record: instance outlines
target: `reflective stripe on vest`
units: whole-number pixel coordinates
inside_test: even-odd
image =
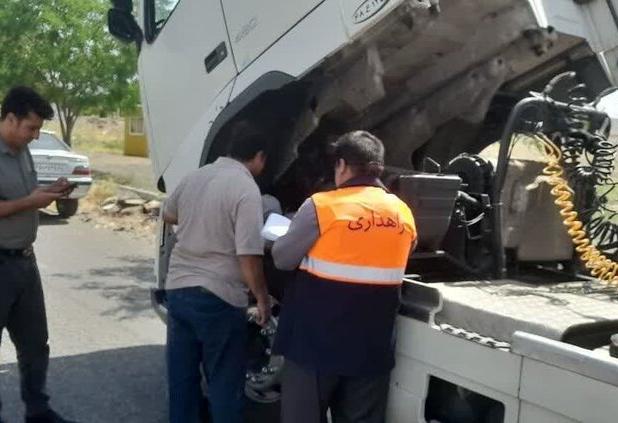
[[[325,261],[305,256],[299,268],[308,272],[322,278],[355,283],[381,285],[399,285],[403,278],[405,271],[403,268],[382,268],[342,264]]]
[[[370,186],[354,186],[317,194],[312,197],[316,210],[320,236],[301,264],[300,269],[323,279],[361,284],[392,285],[401,283],[409,257],[409,252],[416,235],[414,220],[408,206],[395,196],[378,187]]]

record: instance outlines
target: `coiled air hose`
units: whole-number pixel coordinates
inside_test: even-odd
[[[547,158],[547,165],[543,170],[543,174],[549,177],[547,182],[552,186],[551,194],[556,198],[554,202],[559,208],[560,215],[564,218],[563,222],[581,260],[592,276],[609,284],[618,285],[618,263],[605,256],[598,248],[593,245],[586,231],[582,222],[579,218],[573,202],[573,192],[564,176],[564,170],[561,164],[562,156],[561,149],[544,134],[535,134],[533,138],[542,144]]]

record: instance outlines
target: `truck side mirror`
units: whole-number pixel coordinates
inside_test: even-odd
[[[143,41],[143,33],[131,12],[131,10],[113,8],[108,11],[108,27],[111,34],[117,38],[124,42],[135,42],[139,50]],[[130,0],[127,3],[132,3]]]

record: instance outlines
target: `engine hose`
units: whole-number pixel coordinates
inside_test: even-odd
[[[563,224],[567,227],[567,231],[572,240],[576,250],[585,266],[589,270],[591,275],[608,284],[618,285],[618,263],[608,258],[593,245],[584,228],[584,224],[579,219],[573,201],[573,192],[564,176],[564,169],[560,163],[562,159],[562,153],[559,147],[555,144],[544,134],[537,134],[533,137],[543,145],[547,160],[547,165],[543,170],[543,174],[549,177],[548,182],[552,187],[551,194],[556,198],[554,202],[559,208],[560,214],[564,219]]]
[[[584,140],[576,134],[570,134],[563,137],[561,144],[563,153],[563,162],[567,168],[572,168],[578,165],[579,161],[579,157],[583,154],[584,150]]]
[[[597,170],[597,179],[596,184],[599,185],[605,184],[612,181],[612,176],[614,169],[614,165],[615,149],[614,145],[610,142],[597,136],[593,143],[591,143],[590,152],[593,156],[593,158],[590,162],[592,168]]]

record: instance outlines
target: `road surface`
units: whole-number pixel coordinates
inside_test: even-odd
[[[35,247],[45,291],[50,332],[51,359],[49,373],[49,387],[53,407],[67,417],[90,423],[129,422],[165,422],[166,410],[164,348],[165,328],[150,309],[149,288],[153,285],[152,260],[153,243],[148,240],[136,240],[123,233],[115,233],[105,229],[96,229],[92,223],[83,223],[76,217],[67,222],[54,217],[43,216],[39,236]],[[3,416],[9,423],[23,421],[14,351],[5,332],[1,349],[0,392],[3,401]]]
[[[165,327],[151,309],[149,290],[154,286],[153,259],[155,246],[153,240],[133,237],[126,233],[97,228],[95,224],[82,222],[78,217],[65,221],[53,216],[42,215],[41,226],[35,248],[45,291],[50,333],[51,356],[48,385],[53,407],[62,414],[81,423],[165,423],[167,414],[164,359]],[[0,352],[0,394],[3,404],[2,417],[9,423],[23,422],[23,408],[19,395],[19,383],[14,350],[5,332]],[[276,406],[253,406],[248,409],[247,421],[253,423],[277,423],[278,410]]]

